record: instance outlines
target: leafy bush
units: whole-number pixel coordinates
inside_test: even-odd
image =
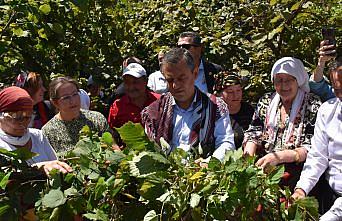
[[[83,129],[83,136],[74,149],[67,154],[66,159],[73,168],[74,172],[64,175],[60,174],[54,171],[40,189],[40,199],[34,198],[37,215],[43,220],[71,220],[77,215],[89,220],[238,220],[314,220],[318,217],[317,202],[311,198],[298,201],[289,207],[286,202],[280,202],[281,197],[289,198],[290,194],[288,189],[283,190],[279,187],[278,183],[284,171],[283,167],[273,168],[268,174],[264,174],[259,168],[255,167],[253,158],[243,156],[241,151],[228,152],[223,163],[212,157],[207,168],[201,168],[194,162],[192,157],[180,149],[175,150],[168,156],[147,139],[140,124],[128,123],[118,130],[127,146],[122,152],[111,150],[112,138],[108,133],[99,138],[87,128]],[[7,197],[12,194],[6,191],[1,195],[0,216],[9,220],[25,212],[18,207],[16,212],[9,214],[11,204],[19,200]],[[8,171],[2,177],[1,185],[5,190],[9,190],[6,184],[9,175]],[[17,188],[17,194],[24,194],[26,190]],[[34,179],[31,183],[37,183]]]
[[[154,0],[124,1],[108,0],[104,1],[94,0],[55,1],[47,0],[36,1],[28,0],[6,0],[0,7],[0,73],[2,82],[10,83],[20,69],[40,72],[46,81],[58,74],[64,74],[76,77],[84,77],[91,74],[102,79],[109,94],[119,81],[123,57],[134,55],[141,58],[149,72],[158,69],[157,54],[162,48],[174,46],[180,33],[191,30],[197,31],[202,35],[205,46],[205,56],[210,60],[229,68],[238,68],[248,81],[246,98],[256,101],[264,92],[271,89],[269,74],[272,65],[279,57],[288,55],[298,57],[303,60],[306,66],[311,69],[316,65],[318,44],[321,39],[320,30],[322,26],[335,26],[337,30],[337,43],[341,46],[341,26],[336,25],[341,21],[341,5],[338,0],[323,1],[319,0],[271,0],[267,1],[235,0],[230,1],[214,0],[210,1],[204,0]]]

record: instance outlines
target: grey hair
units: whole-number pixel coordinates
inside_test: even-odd
[[[161,70],[163,70],[163,66],[166,64],[177,64],[182,60],[184,60],[191,71],[192,72],[194,71],[195,67],[193,58],[190,52],[187,50],[183,48],[173,48],[165,54],[161,63]]]

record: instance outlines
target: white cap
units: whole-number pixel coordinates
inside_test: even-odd
[[[146,71],[140,64],[136,63],[130,63],[123,71],[123,76],[128,75],[130,75],[136,78],[140,78],[141,77],[146,76]]]

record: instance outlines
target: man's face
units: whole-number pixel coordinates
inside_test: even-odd
[[[333,88],[334,88],[334,92],[336,96],[337,97],[342,100],[342,66],[339,67],[330,73],[330,76]]]
[[[178,43],[177,42],[178,47],[182,47],[181,46],[186,49],[190,52],[194,60],[195,64],[200,61],[201,57],[202,50],[202,46],[198,44],[195,44],[192,37],[186,37],[182,38],[179,38]]]
[[[179,106],[182,107],[182,104],[186,104],[190,102],[191,103],[193,98],[194,92],[194,83],[197,76],[195,72],[191,71],[191,70],[183,59],[176,64],[164,64],[162,67],[162,72],[167,82],[169,90]]]
[[[137,78],[130,75],[125,75],[123,76],[125,92],[131,99],[138,98],[145,95],[146,91],[146,84],[147,86],[146,78],[143,77]]]

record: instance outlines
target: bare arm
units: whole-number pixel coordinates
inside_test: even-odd
[[[313,73],[313,80],[316,82],[320,82],[323,78],[323,73],[326,62],[327,62],[334,58],[335,57],[331,56],[328,55],[336,52],[335,46],[333,45],[328,45],[329,40],[325,40],[320,42],[319,55],[318,63],[316,68]]]

